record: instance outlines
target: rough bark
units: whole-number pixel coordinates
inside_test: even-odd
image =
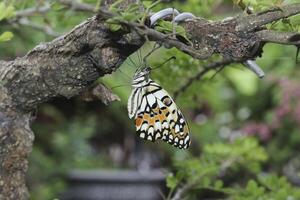
[[[94,82],[98,77],[111,73],[120,66],[123,61],[143,43],[140,37],[132,33],[115,35],[109,31],[102,18],[92,17],[76,27],[69,33],[56,39],[51,42],[41,44],[36,47],[25,56],[8,62],[0,61],[0,164],[0,199],[28,199],[28,193],[25,184],[25,174],[27,170],[28,163],[27,158],[31,151],[34,135],[30,128],[31,116],[38,104],[55,97],[62,96],[69,98],[80,93]]]

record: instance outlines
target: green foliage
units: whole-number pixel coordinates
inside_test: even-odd
[[[242,139],[238,139],[232,143],[227,144],[221,143],[209,144],[203,147],[203,153],[210,158],[214,159],[218,164],[229,162],[229,164],[233,163],[242,167],[246,168],[246,170],[252,173],[259,173],[261,169],[260,166],[261,163],[267,160],[267,155],[264,149],[260,147],[258,143],[255,139],[251,138],[246,138]]]
[[[241,172],[251,174],[260,173],[262,163],[267,160],[267,153],[258,143],[254,138],[240,138],[231,143],[226,144],[220,142],[212,144],[206,144],[203,148],[202,154],[199,158],[195,157],[184,161],[180,160],[175,160],[175,166],[177,173],[174,175],[170,175],[167,179],[167,185],[173,192],[174,189],[182,184],[187,184],[192,185],[196,188],[200,189],[207,188],[227,193],[227,189],[222,180],[226,176],[235,176]]]
[[[187,34],[185,30],[182,26],[178,25],[176,25],[173,23],[168,21],[160,20],[159,20],[154,28],[158,31],[163,33],[170,34],[178,35],[182,37],[188,41],[189,41]]]
[[[13,5],[6,5],[6,3],[2,2],[0,2],[0,21],[6,19],[8,19],[14,16],[15,14],[15,9]]]
[[[280,11],[280,7],[284,5],[296,3],[300,3],[299,2],[298,0],[284,0],[286,1],[280,0],[261,0],[263,1],[257,0],[234,0],[232,1],[236,4],[239,4],[239,2],[243,2],[244,4],[252,7],[257,11],[262,10],[266,10],[272,8],[279,9]]]
[[[143,13],[140,12],[140,5],[132,3],[125,9],[121,9],[117,6],[125,0],[120,0],[111,5],[109,10],[113,13],[117,15],[105,21],[109,26],[111,31],[115,32],[121,29],[123,27],[119,24],[122,22],[134,22],[139,20],[144,16]]]
[[[37,124],[32,128],[35,130],[44,130],[41,134],[37,135],[35,139],[37,143],[30,157],[30,165],[28,175],[28,179],[33,200],[37,199],[37,200],[46,198],[51,199],[57,197],[57,194],[63,192],[66,187],[66,185],[62,178],[72,169],[93,169],[96,167],[106,167],[111,165],[106,155],[99,154],[91,147],[90,140],[93,136],[98,128],[97,124],[99,119],[93,114],[89,114],[82,116],[78,116],[68,119],[58,110],[54,107],[50,105],[44,105],[41,109],[40,114],[45,116],[48,120],[53,121],[45,124],[41,122]]]
[[[281,7],[285,5],[296,3],[300,3],[299,2],[298,0],[285,0],[287,1],[279,0],[265,0],[261,1],[255,0],[233,0],[233,2],[238,6],[241,2],[245,5],[252,8],[255,12],[259,12],[263,11],[263,12],[270,9],[281,11]],[[294,16],[290,18],[277,21],[267,26],[269,29],[281,31],[291,31],[300,32],[300,23],[299,25],[300,20],[300,16],[298,15],[299,16]]]
[[[14,16],[15,14],[15,9],[13,5],[8,5],[3,2],[0,2],[0,23],[3,20],[8,19]],[[9,31],[6,31],[0,34],[0,43],[3,42],[11,40],[13,36],[13,33]]]
[[[299,189],[293,186],[287,181],[285,177],[279,177],[275,175],[260,175],[257,180],[249,180],[247,183],[246,187],[244,189],[240,189],[232,190],[231,192],[232,198],[230,199],[237,200],[250,200],[254,199],[263,200],[267,200],[272,199],[276,200],[291,199],[295,199],[295,200],[300,198],[300,193]]]
[[[13,36],[13,33],[8,31],[6,31],[0,35],[0,42],[3,42],[11,40]]]
[[[267,152],[258,143],[258,141],[253,138],[240,138],[232,143],[226,144],[222,143],[208,144],[204,146],[204,150],[202,154],[199,158],[193,158],[186,161],[175,161],[176,171],[175,175],[172,174],[167,177],[167,185],[173,193],[177,187],[181,187],[184,185],[190,185],[190,190],[183,198],[193,199],[193,196],[201,195],[202,189],[209,188],[210,190],[222,192],[228,196],[228,199],[239,200],[248,200],[257,199],[261,200],[278,199],[296,199],[300,198],[300,192],[297,187],[293,186],[287,181],[285,177],[280,177],[270,174],[261,174],[261,167],[263,163],[267,161]],[[243,172],[243,177],[237,178],[241,181],[247,181],[246,186],[239,185],[228,182],[224,184],[223,180],[226,180],[226,177],[239,177],[240,172]],[[256,179],[252,179],[254,173],[256,175]]]

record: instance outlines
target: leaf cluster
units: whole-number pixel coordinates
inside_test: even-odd
[[[4,2],[0,2],[0,23],[3,20],[7,20],[11,18],[15,15],[15,9],[13,5],[12,4],[8,4],[8,5]],[[6,31],[0,34],[0,43],[3,42],[5,42],[11,40],[13,37],[13,33],[9,31]]]

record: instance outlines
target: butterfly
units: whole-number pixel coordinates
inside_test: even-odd
[[[189,129],[186,121],[182,113],[178,108],[173,100],[167,92],[157,83],[150,79],[151,67],[143,67],[136,70],[132,83],[133,90],[128,100],[128,114],[130,119],[134,117],[135,121],[136,130],[140,137],[146,140],[149,140],[153,142],[160,139],[176,147],[185,149],[189,147],[190,143]]]

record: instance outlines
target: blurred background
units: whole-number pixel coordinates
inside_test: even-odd
[[[172,199],[185,185],[190,189],[182,195],[189,199],[300,199],[300,155],[300,99],[300,71],[296,56],[298,49],[294,46],[286,46],[275,44],[266,44],[262,56],[256,60],[266,74],[265,79],[260,79],[241,65],[229,65],[219,72],[212,71],[204,75],[200,80],[196,81],[186,90],[179,92],[176,102],[186,117],[191,131],[192,145],[188,150],[180,150],[160,141],[153,143],[140,139],[135,132],[134,122],[127,117],[127,100],[131,90],[130,84],[135,68],[128,59],[118,71],[97,80],[113,90],[122,99],[107,106],[99,101],[86,102],[80,96],[69,99],[58,98],[39,106],[36,120],[32,126],[35,133],[35,140],[27,178],[32,200],[49,199],[77,199],[71,195],[79,191],[83,194],[92,194],[94,189],[98,195],[103,192],[113,191],[113,184],[123,187],[130,185],[135,187],[127,187],[127,193],[135,193],[158,194],[148,199]],[[10,1],[0,0],[0,60],[10,60],[23,55],[39,43],[50,41],[57,36],[67,32],[75,26],[95,14],[87,11],[79,11],[62,1],[30,0],[19,1],[15,0]],[[205,61],[198,61],[174,49],[161,48],[150,56],[148,60],[151,66],[157,66],[173,55],[177,60],[173,60],[151,73],[151,77],[173,96],[193,75],[202,70],[204,66],[220,59],[218,54]],[[238,5],[240,1],[228,0],[179,0],[175,1],[164,1],[153,8],[153,12],[163,8],[170,7],[212,20],[218,20],[230,16],[245,15]],[[244,0],[245,5],[251,6],[256,12],[271,7],[278,7],[298,1],[269,0]],[[300,31],[300,15],[268,25],[268,28],[280,31]],[[82,0],[78,3],[90,4],[95,8],[99,7],[101,0]],[[153,44],[147,43],[139,50],[143,56],[152,49]],[[135,64],[139,65],[139,57],[134,53],[131,57]],[[33,8],[34,12],[24,16],[21,12]],[[137,190],[139,183],[146,185],[149,189]],[[145,5],[151,5],[151,1],[145,1]],[[122,194],[118,199],[126,199]],[[112,188],[107,187],[112,183]]]

